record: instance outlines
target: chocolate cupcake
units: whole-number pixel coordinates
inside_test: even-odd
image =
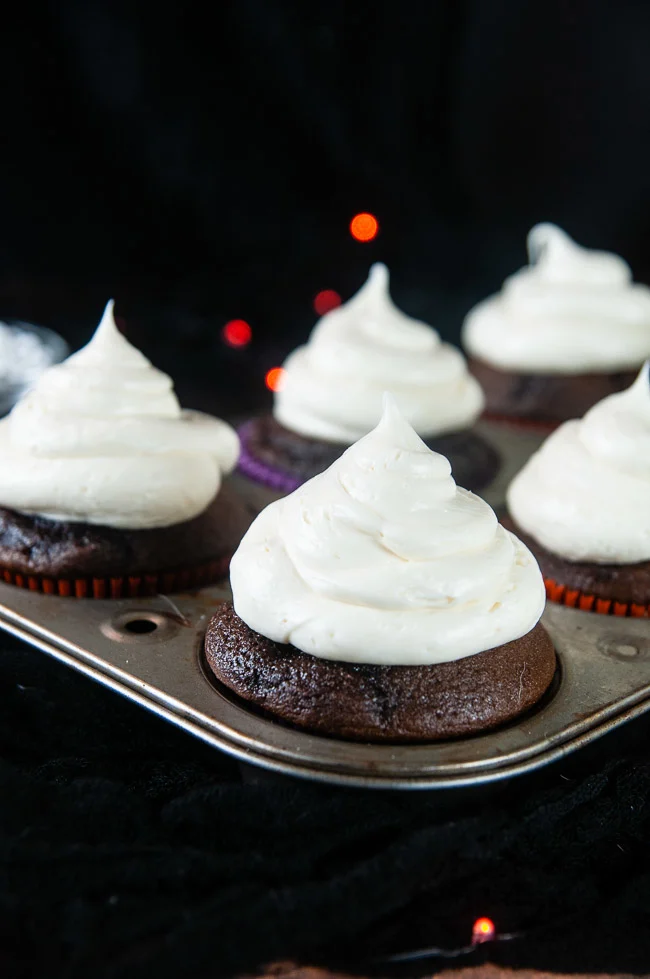
[[[650,354],[650,288],[632,282],[629,266],[617,255],[580,248],[560,229],[550,224],[539,224],[528,235],[530,265],[507,279],[500,293],[478,304],[468,315],[464,323],[462,337],[471,370],[482,386],[486,397],[486,416],[519,424],[553,428],[563,421],[580,416],[604,397],[629,387],[642,363]]]
[[[119,333],[114,321],[111,301],[92,340],[85,348],[42,374],[35,385],[0,424],[0,575],[7,583],[55,594],[96,597],[146,594],[174,590],[214,580],[226,573],[229,559],[250,522],[248,509],[228,487],[222,487],[222,475],[235,467],[239,448],[236,433],[224,422],[196,412],[181,411],[169,377],[159,371]]]
[[[533,556],[517,538],[501,527],[489,505],[454,483],[447,459],[429,450],[388,398],[379,427],[350,448],[328,469],[289,496],[268,506],[255,520],[230,564],[233,604],[220,607],[208,627],[205,646],[207,662],[218,680],[241,698],[287,723],[328,736],[383,742],[416,742],[477,733],[512,720],[538,701],[550,685],[556,664],[552,642],[538,622],[544,606],[544,585]]]
[[[610,396],[595,406],[582,419],[567,422],[553,433],[514,479],[508,490],[507,501],[515,532],[521,535],[537,557],[544,576],[548,597],[554,602],[606,614],[642,616],[650,615],[650,389],[647,362],[630,390]]]
[[[273,414],[252,419],[239,430],[242,443],[240,470],[249,478],[281,492],[291,492],[308,479],[326,469],[345,449],[372,429],[380,415],[383,391],[390,390],[408,421],[432,449],[448,456],[456,479],[473,490],[484,487],[494,478],[500,465],[496,450],[471,428],[483,409],[483,397],[479,384],[468,373],[463,356],[457,349],[442,341],[432,328],[403,314],[392,302],[388,290],[388,272],[384,264],[373,265],[368,281],[349,302],[325,315],[317,324],[307,344],[293,352],[284,365],[283,385],[276,393]]]

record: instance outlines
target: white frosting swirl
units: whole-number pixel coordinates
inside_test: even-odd
[[[363,663],[406,665],[432,664],[462,658],[521,637],[535,627],[545,604],[544,588],[539,568],[525,545],[499,525],[492,509],[480,498],[454,484],[448,460],[428,449],[387,396],[382,419],[376,429],[346,451],[329,469],[260,513],[243,539],[230,565],[235,610],[251,629],[279,643],[291,643],[300,650],[327,659]]]
[[[197,412],[181,411],[170,377],[159,371],[120,334],[113,319],[113,302],[109,302],[99,327],[86,347],[41,375],[35,385],[0,424],[0,505],[56,519],[138,529],[165,526],[188,520],[202,512],[218,492],[222,473],[234,469],[239,453],[237,434],[224,422]]]
[[[468,314],[463,327],[463,344],[470,355],[506,371],[561,373],[607,372],[638,367],[650,354],[650,288],[631,282],[631,272],[624,260],[613,254],[585,249],[577,245],[560,229],[551,224],[539,224],[527,236],[530,265],[507,279],[500,293],[480,303]]]
[[[325,315],[316,325],[307,344],[294,351],[286,361],[283,385],[275,397],[274,415],[283,426],[308,437],[349,444],[371,431],[380,416],[383,393],[388,390],[394,395],[402,413],[423,437],[469,428],[483,409],[484,400],[480,386],[468,372],[464,357],[459,350],[444,342],[431,327],[404,314],[393,303],[388,292],[388,270],[384,264],[374,264],[366,283],[350,301]]]
[[[551,552],[574,561],[626,564],[650,560],[650,389],[647,362],[632,387],[626,391],[609,396],[592,408],[582,420],[569,421],[554,432],[514,479],[508,490],[508,507],[517,524]]]

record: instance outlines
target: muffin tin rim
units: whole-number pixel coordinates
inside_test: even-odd
[[[169,598],[162,596],[149,600],[87,601],[38,595],[0,584],[0,627],[14,634],[191,733],[241,760],[275,771],[331,783],[381,788],[435,788],[469,786],[503,779],[541,767],[650,709],[650,637],[646,620],[620,620],[550,605],[545,615],[564,674],[558,692],[542,710],[500,729],[460,740],[418,745],[375,745],[338,741],[289,728],[257,715],[217,691],[200,664],[199,650],[210,613],[229,596],[224,588],[214,587]],[[124,634],[125,623],[150,615],[166,625],[159,631]],[[572,643],[589,647],[588,653],[566,645],[569,634]],[[121,623],[122,638],[109,628],[113,621]],[[558,706],[570,721],[558,725]],[[610,693],[618,681],[620,688],[613,697]]]

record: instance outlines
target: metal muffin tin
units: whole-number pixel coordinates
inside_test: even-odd
[[[226,587],[214,587],[180,595],[113,601],[64,599],[0,584],[0,627],[236,758],[272,771],[336,784],[389,789],[427,789],[478,785],[533,771],[575,750],[650,709],[650,621],[642,619],[622,619],[550,605],[542,618],[556,648],[558,668],[553,688],[535,709],[508,725],[489,733],[436,743],[403,746],[354,743],[308,734],[277,722],[248,707],[212,680],[203,660],[203,639],[211,614],[230,595]],[[501,487],[534,447],[535,435],[519,441],[513,432],[497,433],[509,454]],[[503,502],[502,490],[495,486],[485,494],[494,507]]]
[[[389,746],[344,742],[291,729],[251,710],[212,681],[202,658],[203,637],[210,615],[228,595],[225,589],[213,587],[194,593],[143,600],[104,601],[68,599],[42,595],[2,584],[0,588],[0,626],[203,740],[244,761],[272,770],[334,783],[383,788],[433,788],[475,785],[530,771],[572,751],[650,709],[650,630],[647,620],[619,619],[549,605],[543,620],[554,641],[558,659],[557,689],[539,708],[513,723],[492,733],[426,745]]]

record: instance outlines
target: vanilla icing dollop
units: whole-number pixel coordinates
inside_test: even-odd
[[[566,422],[550,436],[510,484],[507,497],[509,510],[517,524],[548,550],[569,560],[602,563],[627,564],[650,560],[650,400],[649,367],[647,362],[630,389],[606,398],[590,409],[583,419]]]
[[[191,519],[206,508],[219,491],[222,473],[232,471],[239,455],[238,436],[226,423],[201,413],[181,410],[170,377],[159,371],[117,330],[113,315],[113,302],[109,302],[97,331],[86,346],[61,364],[48,368],[8,416],[0,421],[0,506],[55,519],[137,529],[165,526]]]
[[[410,424],[424,437],[470,428],[482,410],[484,401],[480,386],[468,372],[464,357],[459,350],[442,341],[435,330],[401,312],[390,299],[388,270],[384,264],[374,264],[366,283],[350,301],[326,314],[316,325],[307,344],[294,351],[285,362],[283,384],[275,396],[274,415],[283,426],[307,437],[349,444],[368,433],[380,417],[383,392],[390,391]]]
[[[447,459],[427,448],[387,395],[382,420],[373,431],[347,450],[330,468],[284,498],[264,509],[246,533],[231,563],[231,581],[235,610],[251,629],[279,643],[291,643],[300,650],[322,658],[358,663],[423,665],[459,659],[521,637],[535,626],[544,608],[544,586],[538,566],[525,546],[498,523],[495,513],[482,499],[455,485]]]
[[[650,288],[633,282],[630,269],[623,259],[613,254],[581,248],[559,227],[545,223],[534,226],[528,237],[529,265],[507,279],[500,293],[478,304],[466,317],[462,334],[464,348],[472,356],[505,371],[563,373],[607,372],[639,367],[650,354]]]

